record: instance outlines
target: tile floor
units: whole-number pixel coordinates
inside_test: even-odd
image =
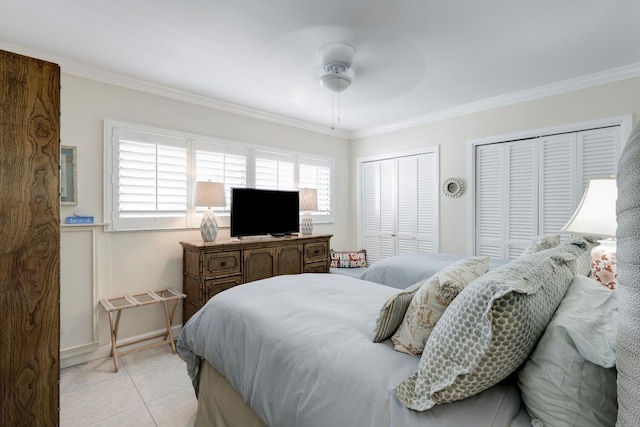
[[[62,369],[60,376],[60,423],[61,427],[90,426],[151,426],[190,427],[194,425],[197,402],[186,368],[185,362],[176,354],[172,354],[169,346],[161,346],[119,358],[119,372],[115,374],[112,358],[105,358]]]

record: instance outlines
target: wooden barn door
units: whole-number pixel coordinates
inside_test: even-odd
[[[54,426],[59,424],[59,310],[60,238],[59,227],[60,71],[57,65],[0,50],[0,347],[0,426]]]

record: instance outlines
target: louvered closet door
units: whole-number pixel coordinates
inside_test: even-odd
[[[577,175],[576,170],[577,165],[576,148],[576,134],[572,133],[540,138],[537,142],[539,149],[539,155],[541,167],[541,172],[539,177],[540,187],[540,201],[539,206],[540,214],[539,225],[530,236],[549,234],[560,234],[562,228],[570,218],[577,205],[574,205]]]
[[[434,252],[434,186],[436,186],[435,166],[434,161],[435,157],[432,153],[398,158],[396,160],[396,199],[397,213],[396,240],[397,254],[416,252]]]
[[[502,257],[512,259],[518,257],[531,240],[531,236],[535,234],[538,216],[537,205],[538,201],[537,196],[538,185],[537,178],[538,163],[536,161],[536,145],[531,139],[507,144],[503,147],[506,152],[507,192],[506,221],[502,222],[505,230],[505,239],[506,244]]]
[[[368,162],[362,165],[363,198],[362,203],[362,224],[363,246],[367,251],[368,262],[372,263],[380,259],[394,255],[396,252],[394,231],[395,227],[395,193],[394,189],[395,177],[394,159],[382,160],[384,161]]]
[[[582,178],[577,196],[574,200],[576,208],[581,198],[590,178],[608,177],[614,175],[617,170],[617,161],[620,156],[620,143],[621,139],[620,128],[618,126],[579,132],[576,134],[577,144],[577,153],[579,161],[577,175]]]
[[[362,245],[367,251],[367,259],[371,263],[383,258],[410,252],[432,252],[437,250],[437,219],[435,210],[438,184],[437,157],[434,152],[388,159],[362,162],[362,217],[360,221],[362,229]]]
[[[532,237],[547,234],[560,234],[563,240],[570,238],[560,232],[577,207],[590,178],[609,176],[616,170],[621,144],[620,127],[609,127],[524,140],[486,145],[476,147],[476,195],[475,254],[514,259],[519,256]]]
[[[536,228],[537,214],[537,176],[536,147],[531,140],[483,146],[477,148],[476,189],[476,254],[503,258],[516,258],[528,243]]]

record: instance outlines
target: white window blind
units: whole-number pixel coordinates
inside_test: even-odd
[[[334,221],[333,194],[333,159],[310,156],[302,153],[268,150],[254,145],[126,123],[105,120],[105,209],[104,216],[110,231],[131,230],[155,230],[199,227],[204,208],[194,208],[193,203],[193,190],[196,181],[224,182],[227,200],[227,208],[216,208],[220,226],[228,226],[231,204],[230,195],[232,187],[294,190],[305,187],[318,189],[318,211],[314,213],[314,221],[320,223]]]
[[[312,188],[317,190],[317,200],[318,210],[313,213],[314,219],[321,220],[332,215],[331,207],[333,204],[331,198],[333,193],[332,188],[332,163],[326,160],[315,159],[303,157],[299,157],[298,161],[299,165],[298,184],[298,188]]]
[[[295,156],[257,150],[255,154],[255,188],[275,190],[295,190]]]
[[[164,135],[153,134],[124,129],[120,129],[113,135],[118,149],[112,152],[112,160],[117,172],[111,176],[116,190],[111,193],[111,204],[114,208],[108,217],[115,226],[124,229],[137,229],[149,220],[163,228],[184,228],[187,224],[187,143],[182,139]]]
[[[228,213],[230,211],[231,201],[230,195],[232,187],[246,188],[248,177],[248,162],[251,154],[250,150],[238,147],[231,147],[219,144],[203,141],[197,141],[195,157],[196,165],[196,181],[207,181],[220,182],[224,183],[227,206],[224,208],[212,208],[216,210],[216,215],[222,214],[222,218],[224,218],[224,212]],[[200,208],[203,212],[206,208]],[[221,224],[227,222],[224,219]]]

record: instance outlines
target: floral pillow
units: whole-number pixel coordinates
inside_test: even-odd
[[[452,264],[425,281],[413,297],[400,326],[392,337],[392,341],[395,350],[414,355],[422,354],[426,341],[437,322],[453,299],[472,281],[485,273],[489,270],[489,256],[480,256],[463,259]]]
[[[366,256],[366,249],[362,249],[357,251],[337,251],[331,250],[331,257],[330,268],[354,268],[367,267]]]

